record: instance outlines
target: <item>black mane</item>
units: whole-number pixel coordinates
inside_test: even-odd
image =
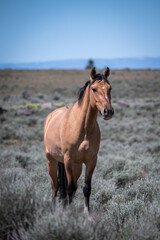
[[[87,81],[83,87],[79,89],[78,94],[78,100],[79,102],[82,98],[85,91],[87,87],[90,83],[90,81],[91,80]]]
[[[90,80],[88,81],[87,81],[83,87],[79,89],[78,94],[78,100],[79,102],[82,98],[85,91],[87,87],[91,82]],[[103,74],[97,73],[93,79],[92,83],[93,83],[97,80],[102,80],[103,79],[107,80]]]

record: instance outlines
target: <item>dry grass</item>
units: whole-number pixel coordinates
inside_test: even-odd
[[[53,215],[50,212],[51,191],[50,178],[48,174],[43,147],[43,127],[44,119],[51,110],[42,108],[43,102],[51,102],[53,108],[62,104],[70,104],[76,100],[75,96],[78,86],[82,86],[89,76],[89,71],[60,71],[55,70],[41,71],[23,71],[1,70],[0,75],[0,106],[8,111],[0,115],[0,203],[0,239],[26,240],[31,239],[37,240],[46,239],[86,239],[91,240],[112,239],[155,240],[160,239],[160,164],[159,160],[160,152],[160,98],[159,94],[160,84],[160,71],[132,71],[128,70],[120,71],[112,71],[110,79],[113,90],[112,94],[115,111],[115,117],[110,121],[104,121],[99,115],[98,119],[102,135],[102,139],[96,169],[93,176],[91,202],[91,219],[83,213],[83,197],[82,190],[84,178],[84,170],[79,181],[79,186],[72,206],[64,211],[57,204],[57,209]],[[17,109],[21,106],[29,107],[33,114],[27,116],[17,114]]]
[[[89,80],[90,71],[88,70],[80,71],[82,70],[15,70],[8,69],[4,70],[0,70],[0,94],[19,94],[23,91],[26,90],[30,93],[34,94],[40,92],[43,94],[52,94],[54,89],[66,89],[71,96],[74,89],[77,89],[83,85],[85,81]],[[151,71],[153,70],[113,70],[110,77],[111,81],[115,84],[115,91],[113,93],[115,97],[118,96],[123,97],[127,93],[126,88],[130,90],[129,94],[133,94],[134,90],[138,91],[137,97],[139,97],[140,91],[142,95],[142,91],[149,91],[150,94],[154,93],[153,88],[151,85],[156,83],[160,78],[160,70]],[[121,93],[116,91],[119,90],[120,84],[123,84],[123,89],[126,90]],[[157,89],[155,84],[154,92]]]

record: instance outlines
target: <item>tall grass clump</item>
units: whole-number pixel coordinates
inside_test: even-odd
[[[30,230],[28,234],[28,239],[40,240],[41,239],[46,240],[50,239],[55,240],[67,240],[74,239],[78,240],[87,239],[92,239],[92,238],[94,231],[92,224],[92,223],[85,214],[78,212],[77,212],[76,208],[68,209],[64,211],[61,207],[59,208],[53,213],[55,214],[51,214],[43,215],[41,219],[37,219],[34,225]]]
[[[3,173],[1,170],[0,187],[0,239],[12,239],[13,233],[19,234],[19,229],[24,228],[26,231],[33,223],[35,218],[36,210],[39,204],[36,196],[36,192],[32,183],[25,173],[25,172],[18,168],[5,169]]]

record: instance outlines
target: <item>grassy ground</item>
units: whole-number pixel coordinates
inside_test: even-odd
[[[51,193],[50,177],[48,175],[45,157],[43,149],[43,124],[45,118],[51,109],[44,108],[43,104],[49,102],[52,109],[67,104],[72,104],[76,99],[76,92],[89,77],[89,71],[58,71],[54,70],[42,71],[23,71],[1,70],[0,75],[0,106],[8,111],[0,115],[0,224],[0,239],[32,240],[69,239],[93,239],[134,239],[160,239],[160,158],[160,97],[159,93],[160,85],[160,71],[113,71],[110,80],[113,90],[112,96],[115,115],[111,121],[104,121],[99,115],[98,120],[101,129],[102,137],[97,166],[93,176],[91,201],[91,213],[89,218],[83,212],[83,197],[82,190],[84,178],[84,170],[79,180],[78,187],[73,204],[64,211],[59,203],[53,215],[50,211]],[[19,108],[25,108],[30,111],[30,115],[19,115]]]

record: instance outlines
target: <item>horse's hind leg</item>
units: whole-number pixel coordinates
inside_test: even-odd
[[[57,172],[57,168],[58,162],[50,156],[47,155],[46,157],[47,159],[47,165],[49,174],[52,180],[51,182],[53,194],[52,202],[51,207],[52,211],[53,210],[55,206],[55,198],[57,194],[58,190],[58,183]]]
[[[60,198],[62,201],[64,207],[66,206],[67,202],[67,181],[66,172],[65,170],[64,163],[59,162],[58,165],[58,178],[59,188],[60,194]]]

